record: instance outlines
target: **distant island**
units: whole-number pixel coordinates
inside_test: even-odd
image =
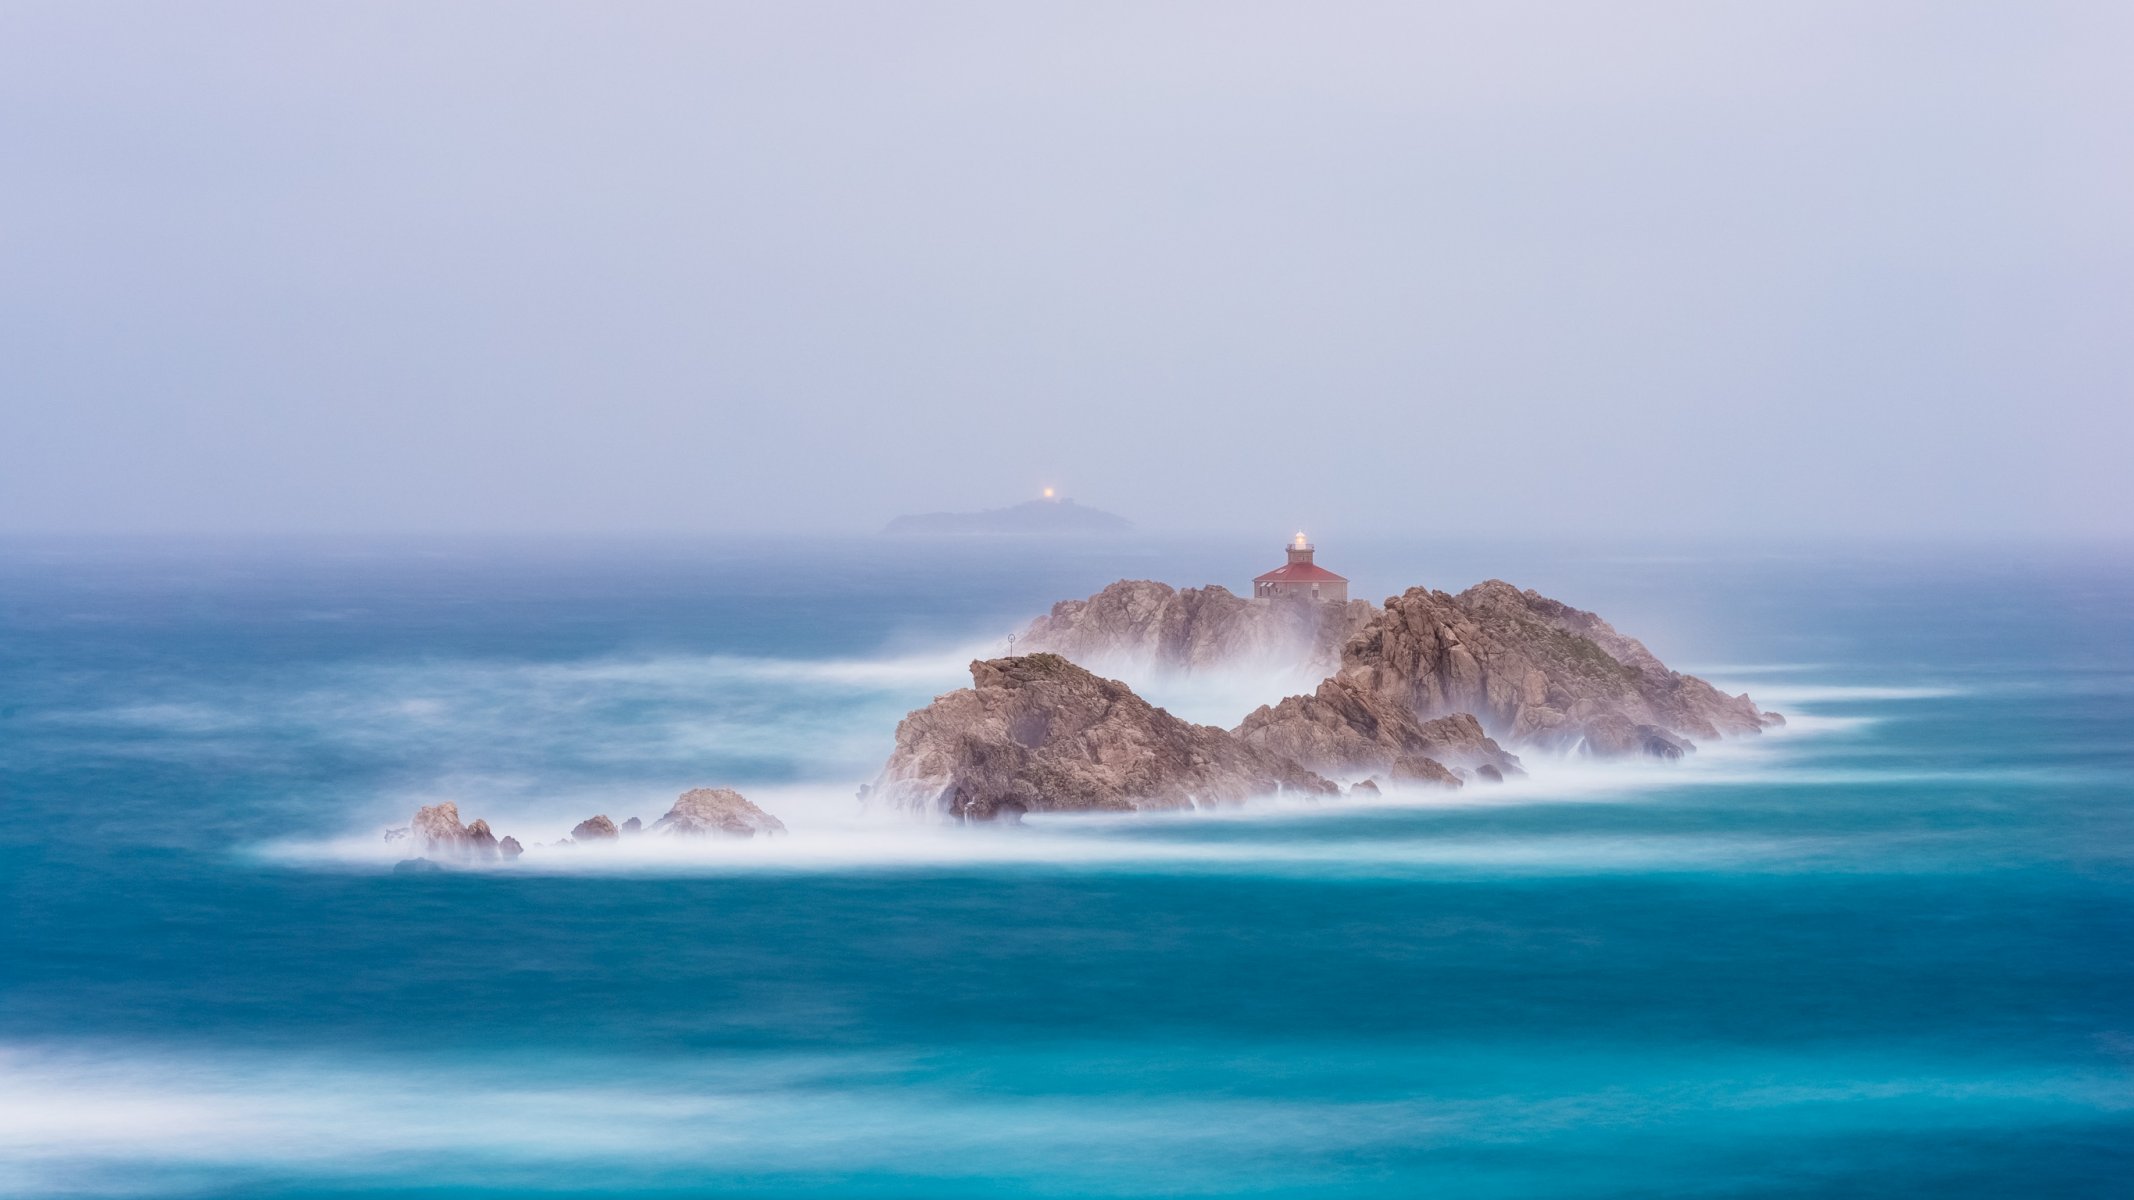
[[[1118,534],[1133,529],[1133,523],[1122,516],[1078,504],[1072,499],[1055,497],[1049,487],[1042,497],[1008,507],[965,513],[944,512],[900,515],[885,526],[881,533],[891,536],[970,536],[974,535],[1045,536]]]

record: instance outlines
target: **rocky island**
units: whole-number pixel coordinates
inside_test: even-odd
[[[1343,780],[1365,795],[1384,785],[1458,787],[1471,781],[1498,782],[1526,771],[1514,748],[1552,754],[1678,758],[1702,740],[1754,735],[1784,719],[1661,663],[1645,646],[1591,613],[1495,579],[1453,594],[1417,586],[1378,605],[1346,599],[1345,579],[1314,568],[1262,575],[1250,600],[1217,586],[1179,589],[1148,580],[1119,581],[1085,600],[1063,601],[1021,631],[1015,642],[1037,652],[970,664],[974,686],[939,697],[900,722],[890,759],[862,795],[872,805],[969,821],[1040,812],[1127,811],[1232,805],[1265,794],[1335,795]],[[1324,674],[1315,690],[1265,702],[1230,730],[1184,722],[1091,667],[1153,678],[1215,670],[1257,670],[1277,679]],[[1311,567],[1311,548],[1300,533],[1289,565]]]

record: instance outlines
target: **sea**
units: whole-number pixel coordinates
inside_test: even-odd
[[[1279,558],[1281,536],[1011,542],[809,538],[117,540],[13,539],[0,544],[0,1186],[8,1197],[1084,1197],[2098,1197],[2134,1195],[2134,551],[2124,546],[1624,544],[1321,538],[1319,557],[1366,597],[1503,578],[1602,614],[1672,664],[1786,714],[1787,726],[1663,764],[1527,754],[1528,776],[1500,786],[1124,818],[1036,816],[1018,828],[962,828],[867,810],[859,800],[904,713],[959,685],[1028,618],[1121,577],[1244,588]],[[556,846],[586,816],[655,821],[686,788],[736,787],[791,829],[747,842]],[[517,864],[413,874],[387,832],[443,799],[529,847]],[[1282,694],[1267,679],[1143,680],[1153,701],[1223,726]]]

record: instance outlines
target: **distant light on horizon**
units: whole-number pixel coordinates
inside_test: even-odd
[[[1043,489],[1043,497],[1046,499],[1055,499],[1055,488],[1048,486]]]

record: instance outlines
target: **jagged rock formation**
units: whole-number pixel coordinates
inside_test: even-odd
[[[1215,585],[1180,590],[1154,580],[1121,580],[1085,600],[1061,601],[1017,636],[1018,650],[1055,653],[1092,667],[1168,673],[1245,666],[1301,671],[1320,678],[1338,667],[1342,645],[1378,613],[1375,605],[1359,600],[1336,604],[1254,602]]]
[[[786,825],[730,788],[702,789],[684,792],[665,815],[652,825],[652,831],[668,836],[693,837],[711,836],[750,838],[759,833],[770,835],[786,833]]]
[[[1493,579],[1455,596],[1418,587],[1388,601],[1382,613],[1348,642],[1343,651],[1340,679],[1425,717],[1471,712],[1493,733],[1513,743],[1610,755],[1642,752],[1672,758],[1693,747],[1690,738],[1751,735],[1770,723],[1747,696],[1728,697],[1701,679],[1670,671],[1639,642],[1619,633],[1595,615]]]
[[[1338,787],[1316,774],[1215,727],[1191,724],[1147,703],[1120,682],[1099,677],[1056,654],[1040,653],[971,663],[974,687],[949,693],[907,716],[898,726],[894,753],[867,792],[871,804],[974,821],[1018,818],[1025,812],[1129,811],[1237,805],[1254,796],[1286,791],[1318,796],[1338,794]]]
[[[638,834],[642,829],[642,824],[639,818],[633,816],[624,821],[620,829],[621,833],[626,836]]]
[[[1422,722],[1403,704],[1340,677],[1323,682],[1312,695],[1290,697],[1273,706],[1262,706],[1246,717],[1234,732],[1244,741],[1288,758],[1313,771],[1334,777],[1381,774],[1396,783],[1459,786],[1466,775],[1486,767],[1493,778],[1522,773],[1519,761],[1486,735],[1474,717],[1464,712]]]
[[[575,843],[604,840],[613,840],[619,837],[618,827],[610,818],[603,814],[591,817],[577,824],[571,831],[570,838]]]
[[[515,837],[507,835],[499,840],[498,845],[499,852],[504,861],[514,861],[523,854],[523,847]]]
[[[470,825],[462,825],[455,802],[444,802],[419,809],[411,820],[409,837],[419,855],[459,859],[495,859],[499,853],[499,844],[485,820],[478,819]]]

